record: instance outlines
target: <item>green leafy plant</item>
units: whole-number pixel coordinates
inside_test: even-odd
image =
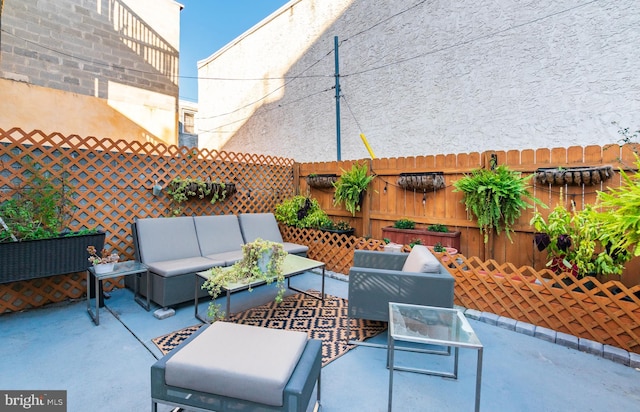
[[[449,230],[445,225],[441,224],[432,224],[427,226],[427,230],[433,232],[443,233],[447,233],[450,231]]]
[[[418,238],[411,240],[409,244],[411,248],[412,247],[416,245],[420,245],[422,244],[422,240]]]
[[[41,166],[27,159],[27,171],[30,176],[22,187],[18,188],[16,196],[3,202],[0,206],[0,216],[4,223],[0,228],[0,242],[42,239],[55,237],[65,230],[75,210],[72,199],[74,195],[73,189],[64,172],[59,179],[55,177],[49,172],[43,171]]]
[[[527,182],[532,176],[523,176],[519,173],[511,170],[503,164],[493,170],[477,169],[454,183],[455,191],[464,193],[464,202],[467,212],[476,217],[481,232],[484,236],[484,242],[488,243],[489,235],[495,230],[498,234],[503,230],[510,240],[511,227],[520,216],[523,210],[533,206],[525,201],[527,199],[534,203],[542,205],[542,203],[527,191]]]
[[[354,162],[350,171],[346,171],[342,168],[342,174],[333,185],[336,189],[334,195],[334,205],[344,204],[345,207],[354,217],[356,212],[360,210],[360,205],[363,194],[367,189],[372,180],[377,176],[368,174],[368,167],[366,163],[359,164]]]
[[[189,178],[182,178],[179,177],[172,179],[168,186],[167,192],[172,198],[176,202],[180,204],[186,201],[191,197],[196,197],[203,199],[208,196],[212,196],[210,202],[213,204],[219,201],[224,201],[228,195],[235,192],[235,185],[228,185],[223,182],[206,182],[199,178],[195,179]]]
[[[441,244],[443,243],[437,242],[433,247],[433,251],[437,252],[442,253],[446,251],[446,248]]]
[[[259,238],[242,246],[243,259],[228,267],[215,267],[211,269],[211,274],[201,287],[207,290],[212,299],[208,309],[208,316],[213,319],[222,319],[226,315],[220,309],[220,305],[215,303],[215,299],[221,294],[223,285],[234,283],[243,283],[248,284],[262,279],[268,284],[276,281],[278,290],[275,301],[280,303],[285,293],[283,263],[287,254],[281,243],[273,242]]]
[[[280,222],[286,225],[299,228],[312,228],[316,229],[323,228],[333,223],[326,213],[321,208],[317,200],[307,196],[297,195],[280,203],[275,206],[275,210],[274,217]]]
[[[393,227],[399,229],[414,229],[416,225],[414,221],[406,218],[401,218],[403,219],[396,220],[394,223]]]
[[[625,264],[631,256],[617,244],[612,247],[607,242],[604,248],[601,238],[608,242],[611,237],[603,236],[603,227],[599,222],[601,215],[590,205],[586,205],[584,209],[578,211],[573,205],[570,211],[560,202],[549,214],[546,221],[537,210],[534,214],[531,223],[538,233],[535,234],[534,241],[539,251],[547,250],[549,260],[547,264],[548,268],[558,274],[567,272],[579,278],[588,275],[599,275],[621,274]]]
[[[620,169],[620,174],[622,178],[622,183],[619,187],[608,188],[608,192],[598,192],[597,207],[600,212],[595,217],[598,224],[598,232],[600,241],[612,251],[629,251],[632,256],[640,256],[640,176],[636,173],[632,175],[627,174],[624,170]],[[636,156],[636,166],[640,168],[640,157]]]

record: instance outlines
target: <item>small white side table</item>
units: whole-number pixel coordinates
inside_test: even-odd
[[[150,309],[150,277],[148,271],[148,266],[138,261],[133,260],[116,263],[113,271],[105,273],[96,274],[94,266],[90,266],[87,270],[87,310],[89,315],[95,324],[99,326],[99,304],[100,282],[103,280],[123,276],[132,275],[136,276],[134,284],[134,300],[148,312]],[[95,280],[95,313],[91,310],[90,283],[90,275],[93,275]],[[146,273],[146,301],[142,301],[142,296],[139,292],[140,286],[139,284],[142,273]]]

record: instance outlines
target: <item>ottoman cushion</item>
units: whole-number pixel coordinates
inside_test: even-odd
[[[278,330],[218,321],[214,323],[193,340],[183,347],[166,362],[165,381],[169,385],[275,406],[283,406],[283,391],[305,347],[308,338],[306,333],[301,332]]]

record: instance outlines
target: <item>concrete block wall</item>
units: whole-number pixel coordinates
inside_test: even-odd
[[[96,97],[107,98],[109,79],[129,86],[138,87],[177,97],[178,47],[176,43],[177,39],[164,38],[145,22],[143,17],[128,6],[125,1],[109,2],[105,0],[5,0],[2,22],[2,28],[10,33],[2,33],[2,60],[0,66],[0,74],[3,78],[22,81],[32,84]],[[153,53],[154,49],[163,51],[157,55],[170,62],[168,67],[157,67],[143,58],[145,53]],[[134,25],[136,31],[143,31],[148,43],[132,32],[128,32],[127,25]],[[128,19],[125,24],[118,19]]]
[[[340,39],[341,127],[341,160],[370,157],[358,134],[364,133],[377,157],[388,157],[578,146],[619,142],[618,126],[640,129],[636,113],[640,103],[640,71],[636,69],[640,56],[640,9],[634,0],[623,0],[578,4],[570,0],[524,3],[516,0],[436,2],[369,0],[293,0],[260,25],[199,64],[199,76],[263,79],[243,82],[199,81],[201,127],[200,146],[246,151],[290,157],[302,162],[337,160],[333,36]],[[234,90],[224,88],[232,82]]]

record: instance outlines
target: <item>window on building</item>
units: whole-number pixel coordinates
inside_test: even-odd
[[[194,134],[194,114],[192,113],[184,113],[184,122],[183,120],[184,133]]]

